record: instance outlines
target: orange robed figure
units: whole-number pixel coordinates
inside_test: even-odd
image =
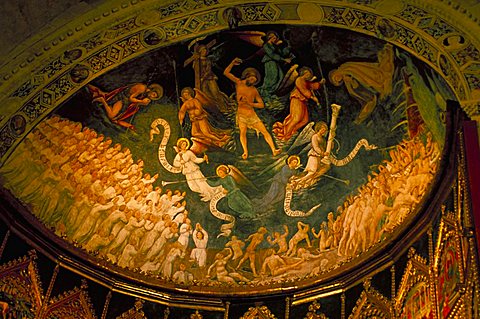
[[[273,132],[278,139],[286,141],[290,139],[297,131],[309,122],[308,107],[308,100],[313,100],[318,106],[319,102],[317,98],[314,94],[314,91],[319,89],[324,82],[325,84],[325,79],[318,81],[313,81],[313,73],[311,69],[307,67],[302,67],[299,72],[299,76],[295,81],[295,87],[290,96],[290,112],[283,122],[276,122],[273,127]]]

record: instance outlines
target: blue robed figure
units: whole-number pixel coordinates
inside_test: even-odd
[[[221,178],[217,181],[209,181],[210,186],[217,186],[222,185],[226,192],[226,198],[228,207],[235,212],[242,218],[251,218],[255,217],[255,213],[253,205],[250,199],[241,191],[236,182],[233,176],[229,175],[230,169],[227,165],[221,165],[217,168],[216,173]]]
[[[287,164],[272,178],[272,182],[270,187],[268,191],[262,198],[254,200],[254,204],[256,208],[256,210],[260,212],[270,208],[273,205],[284,200],[285,196],[285,188],[290,178],[296,174],[297,170],[300,165],[300,160],[298,156],[294,155],[287,158]]]

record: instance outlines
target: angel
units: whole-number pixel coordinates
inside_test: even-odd
[[[177,154],[174,160],[173,166],[181,169],[181,172],[185,175],[188,186],[192,191],[200,194],[202,201],[210,201],[215,194],[221,190],[221,187],[213,187],[208,184],[206,178],[201,171],[198,164],[205,162],[209,163],[207,154],[202,158],[198,158],[189,148],[191,142],[185,138],[180,138],[175,147]]]
[[[267,96],[273,94],[280,86],[284,77],[284,73],[282,69],[282,64],[291,64],[294,56],[291,52],[290,47],[283,42],[275,31],[269,31],[264,38],[265,41],[262,47],[265,53],[264,57],[261,59],[264,64],[265,74],[263,85],[260,88],[260,92]]]
[[[290,112],[283,122],[276,122],[273,126],[273,132],[276,137],[281,140],[287,141],[301,128],[309,122],[309,118],[307,104],[309,100],[313,100],[319,106],[319,101],[314,92],[319,89],[325,83],[325,79],[321,79],[320,81],[315,81],[316,77],[314,76],[311,68],[307,67],[302,67],[299,71],[299,75],[295,81],[295,87],[290,95]]]
[[[190,49],[193,44],[193,55],[184,62],[184,67],[192,64],[195,74],[195,88],[199,97],[206,106],[212,108],[217,109],[222,112],[226,112],[232,110],[232,102],[225,93],[222,92],[219,87],[217,82],[218,78],[214,73],[212,69],[212,58],[209,54],[212,47],[216,44],[216,40],[212,40],[207,44],[200,44],[197,42],[206,38],[205,37],[196,39],[189,44],[188,48]]]
[[[363,106],[354,122],[359,124],[366,120],[373,111],[376,106],[378,99],[382,99],[389,95],[392,91],[392,81],[395,68],[394,63],[394,54],[393,47],[388,43],[383,49],[378,52],[378,62],[346,62],[330,72],[329,77],[331,83],[336,86],[345,85],[347,92]]]
[[[263,83],[259,90],[261,95],[267,99],[282,89],[286,81],[293,70],[295,70],[298,65],[292,65],[286,76],[283,70],[285,65],[290,65],[295,57],[291,51],[290,47],[285,41],[281,40],[277,32],[273,31],[268,31],[266,34],[258,31],[247,31],[243,32],[237,32],[234,34],[241,39],[262,48],[256,52],[255,55],[263,55],[262,62],[264,65],[265,75]]]
[[[181,92],[181,98],[183,102],[178,114],[178,118],[181,125],[183,124],[185,117],[188,114],[192,127],[191,132],[192,138],[200,140],[209,145],[214,145],[218,147],[222,147],[231,139],[228,130],[221,130],[214,127],[208,122],[208,113],[203,108],[202,104],[195,94],[194,90],[189,87],[184,87]]]
[[[264,211],[268,209],[273,205],[279,202],[283,202],[285,197],[285,188],[290,178],[294,176],[297,172],[297,170],[301,165],[299,156],[295,155],[287,157],[286,163],[282,169],[277,173],[272,178],[270,187],[267,193],[261,198],[253,201],[258,212]]]
[[[251,201],[240,189],[236,181],[246,180],[243,174],[237,169],[231,165],[221,165],[217,167],[216,172],[217,176],[221,178],[217,181],[210,181],[209,184],[213,186],[221,186],[223,187],[228,206],[231,209],[235,212],[238,213],[241,218],[251,218],[255,217],[255,213],[253,205]]]
[[[328,133],[328,125],[322,121],[315,124],[314,133],[311,138],[311,148],[308,154],[308,160],[303,174],[292,178],[289,182],[296,188],[303,188],[313,184],[330,169],[330,164],[326,164],[321,161],[326,155],[328,158],[327,147],[327,142],[325,137]]]
[[[88,88],[92,95],[92,102],[99,102],[105,109],[107,117],[111,122],[131,130],[135,131],[134,125],[133,125],[125,120],[130,119],[131,122],[132,117],[138,112],[140,108],[149,105],[151,101],[158,100],[163,96],[163,87],[160,85],[155,83],[148,85],[141,83],[135,83],[131,85],[118,88],[110,92],[104,92],[97,87],[89,84]],[[113,101],[113,104],[108,104]]]
[[[368,151],[376,149],[378,146],[369,143],[367,139],[360,139],[350,153],[344,159],[338,159],[332,152],[333,144],[336,134],[337,120],[341,106],[336,104],[331,104],[332,112],[332,117],[329,130],[327,123],[321,121],[315,124],[311,123],[304,128],[294,142],[290,149],[303,145],[308,141],[310,142],[300,153],[308,151],[308,160],[304,171],[302,174],[295,176],[290,179],[289,184],[294,191],[303,188],[307,188],[315,184],[323,176],[342,182],[348,185],[350,181],[336,178],[332,176],[326,175],[332,165],[337,166],[343,166],[352,161],[363,146]],[[325,138],[328,134],[328,139]]]

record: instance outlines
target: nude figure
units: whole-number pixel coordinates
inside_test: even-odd
[[[281,275],[285,273],[289,270],[297,268],[303,261],[303,260],[297,262],[293,264],[288,264],[279,256],[275,252],[273,248],[267,249],[266,257],[262,265],[261,272],[259,272],[263,275],[268,275],[267,270],[273,276]]]
[[[272,137],[261,120],[257,115],[254,109],[257,108],[264,108],[264,103],[258,91],[255,86],[260,80],[259,72],[253,68],[247,68],[243,71],[240,79],[233,75],[231,71],[233,67],[242,63],[242,59],[235,58],[227,67],[224,71],[224,75],[233,82],[235,83],[236,93],[236,97],[238,105],[237,116],[237,122],[240,132],[240,140],[243,150],[242,159],[247,159],[249,154],[247,143],[247,129],[249,128],[254,129],[257,133],[260,132],[271,149],[273,156],[278,155],[281,151],[280,149],[276,149]]]
[[[267,229],[264,227],[260,227],[257,231],[256,233],[250,235],[246,240],[247,241],[251,241],[249,245],[246,249],[245,254],[241,260],[240,261],[236,268],[238,270],[244,262],[248,259],[249,259],[250,264],[250,268],[251,268],[254,275],[256,277],[258,276],[256,270],[255,266],[256,248],[263,240],[264,239],[264,235],[267,233]]]
[[[299,221],[297,224],[298,231],[297,232],[290,240],[288,244],[289,248],[286,254],[288,256],[294,256],[297,250],[297,246],[300,242],[304,240],[306,241],[309,248],[313,247],[312,246],[309,237],[309,232],[310,226],[307,224],[303,223]]]
[[[280,255],[279,254],[287,252],[288,248],[286,237],[288,236],[289,232],[288,226],[287,225],[283,225],[284,231],[283,235],[278,232],[274,232],[273,235],[273,239],[272,241],[271,236],[266,237],[270,245],[275,246],[273,245],[278,245],[279,248],[276,254]]]
[[[232,260],[236,260],[242,256],[243,254],[243,250],[242,250],[245,245],[245,243],[241,240],[236,237],[238,236],[232,236],[232,239],[224,245],[226,246],[224,247],[231,248],[233,251],[233,256]]]
[[[214,263],[208,268],[207,274],[207,278],[213,277],[212,272],[215,269],[215,275],[218,281],[232,284],[236,284],[236,280],[246,282],[250,281],[240,274],[235,272],[229,273],[226,268],[228,262],[233,255],[233,251],[231,249],[227,249],[229,253],[221,252],[216,254]]]

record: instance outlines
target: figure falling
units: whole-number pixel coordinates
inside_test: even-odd
[[[159,100],[163,95],[163,87],[160,85],[155,83],[148,85],[148,86],[142,83],[136,83],[131,85],[121,87],[109,92],[105,92],[89,83],[88,88],[92,95],[92,102],[99,102],[104,108],[108,119],[113,123],[122,127],[135,131],[135,126],[131,122],[135,114],[139,111],[141,107],[147,107],[152,101]]]

